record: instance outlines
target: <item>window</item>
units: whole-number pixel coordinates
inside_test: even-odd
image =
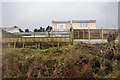
[[[80,27],[83,28],[87,28],[87,23],[80,23]]]
[[[65,24],[57,24],[57,29],[65,29]]]

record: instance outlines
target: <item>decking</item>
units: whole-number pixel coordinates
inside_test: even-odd
[[[59,44],[72,44],[73,43],[72,40],[73,42],[72,38],[73,40],[72,36],[72,32],[68,32],[64,34],[65,33],[59,32],[61,34],[53,34],[53,33],[49,36],[51,37],[45,37],[49,35],[44,34],[46,35],[43,37],[39,36],[39,37],[34,36],[36,35],[29,37],[31,36],[25,37],[20,36],[22,37],[18,36],[19,37],[4,37],[2,38],[2,42],[3,46],[11,47],[12,45],[13,48],[20,47],[24,48],[25,46],[29,44],[29,46],[32,45],[36,45],[37,47],[41,45],[43,43],[45,43],[46,45],[46,43],[54,45],[55,44],[56,46],[56,43],[59,47]]]
[[[61,31],[57,32],[51,32],[51,34],[49,38],[48,35],[44,34],[46,35],[42,34],[42,38],[39,34],[39,37],[38,35],[36,36],[35,34],[37,33],[32,33],[34,34],[33,36],[29,37],[31,36],[26,37],[20,36],[19,35],[15,37],[3,37],[2,40],[3,48],[4,46],[4,45],[8,47],[12,47],[11,46],[15,48],[19,46],[20,45],[24,48],[27,44],[32,45],[36,45],[34,46],[41,47],[39,46],[43,43],[47,44],[45,43],[50,44],[57,44],[59,47],[59,44],[73,44],[78,42],[79,43],[81,41],[86,42],[84,41],[89,41],[89,42],[93,40],[94,41],[95,39],[96,44],[99,40],[100,42],[104,41],[102,42],[106,41],[109,34],[110,33],[114,33],[118,34],[118,33],[117,29],[76,29],[72,31],[63,32],[65,31],[59,32]]]

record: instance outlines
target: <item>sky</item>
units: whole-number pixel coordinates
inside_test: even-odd
[[[119,14],[118,16],[118,26],[120,30],[120,16]],[[119,0],[118,7],[118,13],[120,14],[120,2]]]
[[[2,3],[0,1],[0,28],[2,25]]]
[[[2,0],[2,2],[17,2],[15,1],[20,2],[118,2],[120,0]]]
[[[6,1],[2,2],[2,27],[11,27],[15,25],[23,29],[30,28],[28,29],[33,30],[35,28],[44,27],[48,27],[46,26],[51,25],[53,20],[61,21],[72,20],[96,20],[96,24],[97,28],[102,28],[100,27],[107,28],[118,28],[118,2],[4,2]]]

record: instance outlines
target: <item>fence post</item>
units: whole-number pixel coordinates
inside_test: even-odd
[[[10,43],[8,43],[8,48],[10,48]]]
[[[35,48],[38,48],[38,44],[36,42],[35,44]]]
[[[79,29],[78,31],[78,40],[79,38]]]
[[[24,48],[24,44],[23,42],[22,48]]]
[[[59,43],[57,43],[57,47],[59,47]]]
[[[22,42],[22,37],[20,38],[21,40],[21,44]]]
[[[19,42],[19,37],[17,32],[17,38],[16,42]]]
[[[14,48],[16,48],[16,42],[14,42]]]
[[[51,29],[51,37],[53,37],[53,31]]]
[[[72,43],[71,43],[73,46],[74,36],[74,29],[72,29],[72,36],[71,34]]]
[[[41,45],[42,44],[38,43],[38,47],[40,50]]]
[[[53,44],[53,32],[52,29],[50,35],[49,39],[51,40],[52,44]],[[52,45],[52,46],[53,46],[54,45]]]
[[[68,38],[69,41],[69,45],[71,42],[71,31],[70,30],[68,34],[69,36],[69,40]],[[67,38],[64,39],[67,41]],[[66,37],[66,36],[65,35],[65,37]]]
[[[10,44],[10,38],[9,36],[8,41]]]
[[[88,32],[89,44],[90,42],[90,28],[88,28]]]
[[[103,28],[101,28],[102,32],[102,43],[103,41]]]
[[[84,38],[84,28],[83,30],[83,40]]]
[[[120,44],[120,25],[118,28],[118,44]]]
[[[35,42],[35,31],[34,33],[34,37],[33,42]]]
[[[26,41],[26,37],[22,38],[25,39],[25,43]]]

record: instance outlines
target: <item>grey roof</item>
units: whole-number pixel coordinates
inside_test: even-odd
[[[17,32],[21,32],[20,31],[18,27],[12,27],[8,28],[3,28],[1,29],[7,32],[13,33]]]
[[[70,21],[52,21],[52,23],[70,23]]]
[[[72,20],[72,23],[95,23],[97,21],[95,20]]]
[[[8,38],[13,37],[19,37],[17,35],[13,33],[7,32],[3,30],[2,32],[2,36],[3,38],[10,37]]]

